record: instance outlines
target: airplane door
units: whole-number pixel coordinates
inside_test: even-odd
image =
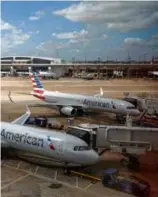
[[[62,141],[56,141],[55,145],[56,143],[56,149],[58,154],[64,154],[64,142]]]

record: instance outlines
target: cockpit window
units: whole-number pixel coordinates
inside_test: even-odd
[[[74,149],[74,151],[79,151],[90,150],[90,147],[88,146],[75,146]]]
[[[135,109],[135,107],[133,106],[128,106],[127,109]]]

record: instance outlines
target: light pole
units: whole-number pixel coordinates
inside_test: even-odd
[[[139,56],[139,64],[140,62],[140,54]]]
[[[147,53],[144,53],[144,64],[146,60],[146,57]]]

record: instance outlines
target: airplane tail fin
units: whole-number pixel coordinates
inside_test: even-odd
[[[34,72],[30,73],[29,73],[33,86],[33,92],[31,92],[31,94],[43,100],[45,98],[42,96],[45,90],[44,90],[43,86],[40,81],[36,73]]]

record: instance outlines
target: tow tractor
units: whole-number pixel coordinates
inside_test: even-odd
[[[112,188],[120,191],[135,195],[135,196],[140,197],[148,197],[150,193],[150,187],[149,183],[136,177],[127,175],[129,176],[128,177],[124,175],[119,173],[117,169],[113,168],[109,168],[105,170],[102,179],[102,184],[106,187]]]

